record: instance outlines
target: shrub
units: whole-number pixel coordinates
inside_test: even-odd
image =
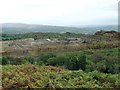
[[[56,57],[52,57],[54,58],[49,58],[47,61],[48,65],[56,66],[58,64],[57,61]]]
[[[50,58],[55,57],[57,56],[53,53],[43,53],[41,54],[36,58],[42,61],[43,63],[47,63],[47,60]]]
[[[0,59],[1,60],[0,64],[5,65],[9,63],[8,59],[9,61],[8,57],[5,57],[5,56]]]
[[[65,67],[68,69],[73,70],[79,70],[80,69],[85,70],[86,62],[86,56],[83,54],[75,55],[71,53],[72,54],[68,55],[68,58],[65,63]]]
[[[83,54],[79,54],[78,59],[78,65],[79,63],[78,68],[84,70],[85,70],[86,66],[86,56]]]
[[[55,65],[60,66],[64,66],[65,62],[67,59],[67,57],[63,55],[62,55],[60,56],[59,56],[48,59],[47,63],[49,64],[47,65],[50,65],[57,66]]]

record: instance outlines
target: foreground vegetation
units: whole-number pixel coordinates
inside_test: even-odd
[[[120,80],[119,82],[120,74],[120,62],[118,56],[119,49],[118,48],[114,48],[112,49],[92,50],[87,50],[76,52],[55,53],[43,53],[38,56],[29,57],[25,58],[19,58],[7,57],[3,57],[2,62],[3,66],[2,67],[2,84],[4,88],[120,88]]]
[[[120,87],[119,74],[109,74],[101,73],[97,71],[95,71],[87,73],[81,70],[75,71],[71,71],[56,67],[48,66],[44,66],[26,65],[6,65],[8,66],[3,66],[3,87],[6,88],[115,88]]]
[[[7,56],[3,56],[1,60],[2,60],[2,65],[10,65],[8,64],[15,65],[27,64],[40,65],[44,65],[48,66],[49,65],[62,67],[66,69],[73,70],[77,70],[81,69],[85,71],[90,72],[96,70],[100,72],[107,73],[119,73],[120,71],[120,63],[118,55],[119,53],[119,48],[114,48],[110,49],[93,50],[91,49],[85,50],[72,52],[56,53],[41,53],[40,55],[36,56],[30,56],[23,58],[11,57]]]

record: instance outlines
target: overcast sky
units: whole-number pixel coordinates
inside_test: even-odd
[[[71,25],[75,26],[80,25],[102,25],[117,24],[118,10],[118,1],[120,0],[0,0],[0,12],[1,10],[0,17],[0,23],[23,23],[34,24],[38,24],[57,25],[66,25],[70,26]]]

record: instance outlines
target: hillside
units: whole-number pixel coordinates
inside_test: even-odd
[[[101,26],[88,26],[84,27],[80,26],[81,27],[75,26],[70,27],[64,26],[57,26],[43,25],[30,24],[16,23],[3,23],[2,26],[2,31],[3,33],[14,34],[23,33],[38,32],[52,32],[56,33],[54,32],[61,33],[65,32],[78,33],[87,33],[92,34],[96,32],[98,30],[102,30],[100,29],[108,31],[111,30],[117,31],[118,29],[117,30],[117,25],[113,25],[103,26],[105,25]]]
[[[4,55],[17,56],[27,56],[32,54],[33,56],[34,54],[36,55],[40,54],[42,52],[57,52],[74,51],[78,51],[82,49],[88,48],[95,49],[104,48],[119,47],[118,43],[118,39],[120,35],[120,33],[119,32],[111,31],[99,31],[94,34],[95,35],[86,34],[82,34],[66,33],[62,34],[58,33],[29,33],[17,35],[2,35],[2,42],[1,40],[3,48],[2,46],[2,48],[3,52],[0,52]]]
[[[36,33],[15,34],[8,35],[10,34],[3,34],[2,36],[4,41],[0,41],[1,44],[2,42],[2,50],[4,50],[5,51],[1,51],[2,57],[0,57],[0,67],[2,67],[2,79],[0,82],[2,81],[2,85],[4,89],[8,88],[12,89],[25,88],[48,88],[83,88],[116,88],[120,88],[120,83],[119,79],[120,71],[120,61],[118,57],[119,55],[120,47],[118,39],[119,39],[120,33],[120,32],[112,31],[107,31],[99,30],[101,31],[97,31],[94,35],[88,34],[77,34],[68,32],[64,33],[40,33],[42,32]]]

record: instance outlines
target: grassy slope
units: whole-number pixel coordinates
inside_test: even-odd
[[[43,66],[25,65],[5,65],[7,66],[3,66],[3,87],[6,88],[15,88],[22,87],[29,88],[27,87],[34,88],[79,88],[96,88],[94,87],[101,88],[107,88],[116,87],[120,87],[119,74],[109,74],[101,73],[96,71],[87,73],[88,72],[80,71],[82,70],[74,71],[66,70],[61,68],[49,66]]]

